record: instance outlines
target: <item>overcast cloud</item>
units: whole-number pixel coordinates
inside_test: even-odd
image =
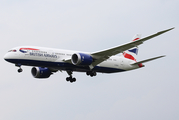
[[[179,76],[178,72],[179,65],[178,61],[179,41],[179,36],[178,32],[179,24],[179,0],[123,0],[59,0],[15,0],[0,0],[0,24],[1,56],[0,63],[1,61],[0,100],[0,119],[3,120],[91,120],[157,120],[179,120],[179,94]],[[80,51],[93,52],[129,42],[136,33],[141,33],[143,37],[147,36],[162,30],[168,29],[174,27],[175,29],[148,41],[141,45],[139,49],[138,61],[160,55],[166,55],[166,57],[144,64],[147,66],[140,69],[122,73],[108,74],[99,74],[95,77],[91,78],[84,73],[73,73],[78,82],[72,83],[66,82],[67,73],[65,71],[56,73],[46,80],[40,80],[33,78],[30,71],[31,67],[22,66],[23,72],[19,74],[17,71],[18,68],[11,64],[4,61],[3,57],[6,52],[13,47],[24,45],[40,46],[64,49],[76,50]]]

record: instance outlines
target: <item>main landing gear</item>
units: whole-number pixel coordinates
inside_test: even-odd
[[[70,81],[71,83],[76,81],[76,78],[73,78],[72,75],[72,71],[65,71],[68,73],[69,77],[66,78],[66,81]],[[86,74],[87,75],[92,77],[97,75],[98,74],[94,71],[87,71]]]
[[[76,81],[76,78],[73,78],[72,75],[72,71],[67,71],[67,72],[70,77],[68,77],[67,76],[66,81],[70,81],[71,83]]]
[[[20,68],[17,70],[19,74],[20,73],[23,71],[21,67],[21,64],[16,64],[14,65]]]
[[[94,71],[88,71],[87,70],[86,75],[90,76],[89,75],[92,77],[97,75],[98,74]]]

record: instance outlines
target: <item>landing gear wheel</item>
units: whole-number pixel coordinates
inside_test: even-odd
[[[23,71],[21,68],[19,69],[18,70],[19,73]]]
[[[95,76],[91,74],[90,74],[91,77]]]
[[[73,81],[73,79],[70,79],[71,84]]]
[[[67,76],[66,81],[70,81],[70,78],[68,77]]]
[[[86,72],[86,76],[87,75],[92,77],[97,75],[98,74],[94,71],[90,71]]]
[[[70,81],[71,83],[76,81],[76,78],[70,78]]]
[[[66,81],[70,81],[71,83],[76,81],[76,78],[73,78],[72,75],[72,71],[67,71],[67,72],[70,77],[68,77],[67,76]]]
[[[76,81],[76,78],[68,77],[67,76],[66,81],[70,81],[71,83]]]
[[[86,72],[86,75],[89,76],[90,74],[90,72]]]
[[[72,82],[76,82],[76,78],[71,79],[74,81]]]

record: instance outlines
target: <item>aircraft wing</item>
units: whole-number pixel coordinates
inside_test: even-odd
[[[124,51],[125,51],[129,49],[137,46],[143,43],[143,42],[155,37],[171,30],[175,28],[170,28],[172,29],[166,29],[168,30],[161,31],[157,33],[141,39],[127,43],[127,44],[122,45],[108,49],[97,52],[91,54],[94,59],[94,62],[89,66],[91,70],[92,69],[95,67],[93,66],[95,66],[107,59],[112,56],[123,52]]]

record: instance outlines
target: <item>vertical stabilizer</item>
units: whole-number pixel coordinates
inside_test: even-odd
[[[124,57],[128,59],[130,59],[136,61],[137,56],[138,52],[138,47],[134,47],[130,49],[125,51],[123,54]],[[135,41],[140,39],[141,38],[141,34],[137,34],[133,37],[132,41]]]

